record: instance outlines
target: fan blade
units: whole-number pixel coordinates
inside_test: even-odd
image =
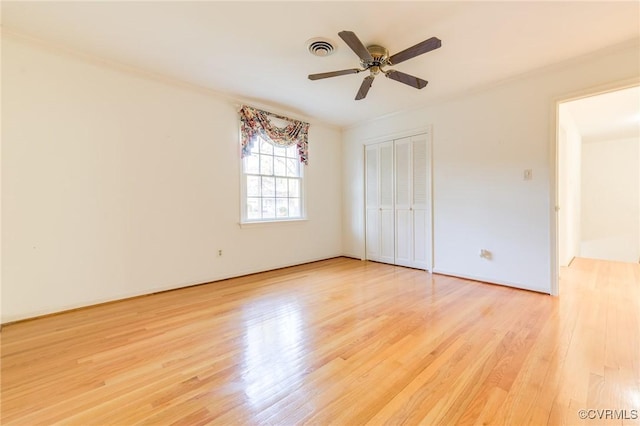
[[[387,77],[402,83],[406,84],[415,88],[420,89],[424,88],[428,83],[428,81],[419,78],[408,74],[393,70],[389,71],[385,73],[386,78]]]
[[[374,79],[374,76],[370,75],[366,77],[365,77],[359,89],[355,98],[355,100],[360,100],[365,98],[371,86]]]
[[[389,64],[395,65],[419,55],[426,53],[430,51],[441,47],[441,40],[435,37],[429,39],[417,44],[391,56],[388,60]]]
[[[367,49],[359,39],[353,32],[349,31],[342,31],[337,34],[345,41],[345,42],[358,56],[362,60],[366,62],[370,62],[374,60],[371,55]]]
[[[358,73],[362,71],[364,71],[360,69],[344,69],[346,70],[341,70],[337,71],[329,72],[314,74],[309,75],[308,78],[311,80],[315,80],[345,75]]]

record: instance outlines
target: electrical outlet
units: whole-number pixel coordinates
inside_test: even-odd
[[[224,254],[223,253],[222,249],[219,249],[218,252],[218,257],[220,257]]]
[[[485,249],[481,249],[479,253],[479,255],[480,257],[485,259],[490,260],[492,259],[492,254],[490,251]]]

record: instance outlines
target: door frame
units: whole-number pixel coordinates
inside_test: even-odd
[[[583,89],[565,94],[554,98],[550,109],[551,113],[550,122],[550,147],[549,151],[550,157],[550,177],[549,181],[550,191],[549,205],[550,225],[550,294],[553,296],[559,296],[559,232],[558,228],[559,194],[558,182],[559,170],[559,147],[560,125],[559,115],[560,109],[560,104],[567,102],[599,95],[629,88],[640,86],[640,76],[628,79],[620,80],[593,87]]]
[[[427,221],[430,236],[427,239],[427,248],[429,251],[429,255],[427,259],[427,272],[433,273],[434,265],[434,214],[433,189],[434,185],[433,172],[433,138],[432,125],[425,126],[401,131],[365,139],[362,143],[362,150],[363,174],[363,199],[364,201],[362,218],[364,226],[363,246],[364,260],[367,260],[366,241],[366,160],[366,147],[370,145],[423,134],[427,134],[427,150],[429,158],[427,163],[429,180],[428,191],[428,199],[429,205],[427,211],[428,216]]]

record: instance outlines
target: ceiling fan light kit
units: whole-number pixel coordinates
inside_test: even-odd
[[[387,49],[378,45],[373,45],[366,47],[352,31],[340,31],[339,35],[351,49],[360,59],[360,64],[361,68],[355,68],[308,75],[309,80],[315,80],[344,75],[359,73],[365,71],[369,71],[369,76],[365,77],[356,95],[355,100],[360,100],[366,97],[375,77],[382,72],[386,77],[418,89],[424,88],[429,83],[425,80],[393,69],[386,70],[385,67],[395,65],[422,54],[441,47],[441,40],[435,37],[428,39],[391,56],[390,57]]]

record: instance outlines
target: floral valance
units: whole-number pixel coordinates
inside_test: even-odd
[[[242,150],[242,157],[249,155],[256,137],[260,136],[271,143],[278,146],[287,147],[296,144],[298,148],[298,152],[300,160],[303,164],[308,164],[308,132],[309,124],[301,121],[295,120],[243,105],[239,111],[241,122]],[[271,121],[270,116],[290,123],[283,127],[277,127]]]

